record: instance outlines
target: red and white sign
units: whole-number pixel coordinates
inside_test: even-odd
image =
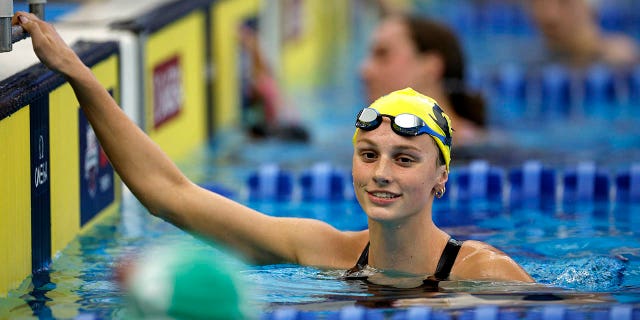
[[[153,108],[154,128],[157,128],[179,114],[182,108],[183,102],[182,71],[179,58],[180,57],[176,56],[157,65],[153,70],[153,87],[154,103]]]

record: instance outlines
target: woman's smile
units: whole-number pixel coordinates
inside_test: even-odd
[[[398,194],[386,191],[367,191],[367,193],[371,202],[375,204],[382,205],[387,205],[393,203],[399,198],[400,198],[401,194]]]

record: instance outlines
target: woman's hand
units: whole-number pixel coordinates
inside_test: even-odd
[[[25,31],[29,33],[32,39],[33,47],[34,51],[41,62],[51,69],[62,73],[68,76],[72,73],[73,68],[83,65],[79,58],[75,53],[65,42],[60,36],[51,24],[41,20],[34,14],[19,11],[15,13],[12,19],[12,24],[21,26]]]

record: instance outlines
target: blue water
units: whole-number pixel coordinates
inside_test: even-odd
[[[545,203],[508,205],[504,202],[480,200],[470,202],[436,202],[434,217],[437,224],[458,239],[476,239],[490,243],[509,254],[535,278],[537,286],[484,282],[445,282],[437,294],[417,291],[373,287],[340,279],[343,270],[323,270],[295,265],[245,266],[238,272],[251,288],[247,302],[256,312],[278,312],[291,308],[321,314],[356,306],[379,307],[389,314],[411,312],[410,305],[427,305],[445,312],[452,310],[462,319],[468,308],[485,305],[496,305],[508,308],[504,313],[560,304],[597,312],[599,307],[630,303],[637,307],[640,301],[640,236],[636,227],[640,222],[640,205],[616,202]],[[311,144],[292,144],[275,141],[250,142],[237,132],[224,133],[178,166],[191,178],[269,215],[318,218],[342,230],[360,230],[366,227],[366,217],[355,201],[347,200],[330,202],[249,200],[246,181],[249,175],[266,162],[276,163],[296,176],[317,162],[326,161],[344,170],[350,170],[351,152],[352,116],[363,106],[362,91],[356,77],[357,63],[363,53],[363,46],[359,46],[339,66],[330,84],[312,91],[296,91],[289,94],[311,130]],[[160,245],[169,244],[188,247],[208,255],[227,257],[229,253],[216,245],[211,246],[152,216],[133,198],[126,196],[121,212],[107,217],[75,240],[53,260],[50,270],[29,278],[0,302],[0,318],[27,318],[34,315],[41,318],[129,318],[127,292],[114,280],[114,271],[121,261]],[[578,162],[589,160],[613,174],[640,160],[640,117],[635,100],[622,100],[614,116],[590,118],[580,113],[581,105],[561,119],[540,119],[533,109],[524,114],[502,114],[494,119],[496,125],[491,128],[492,141],[483,145],[453,150],[452,174],[474,159],[483,159],[506,170],[521,165],[525,160],[536,159],[559,171],[576,166]],[[503,103],[502,92],[487,90],[487,77],[508,53],[500,45],[505,43],[528,44],[531,34],[526,25],[516,25],[517,35],[497,29],[463,29],[477,21],[458,8],[455,21],[461,29],[466,40],[476,37],[476,41],[464,44],[474,53],[469,59],[480,74],[479,83],[492,102]],[[522,100],[515,99],[513,108],[527,110]],[[543,309],[542,313],[553,313],[555,309]]]
[[[442,284],[441,292],[437,294],[405,289],[379,288],[342,280],[342,270],[324,270],[294,265],[245,266],[239,273],[252,286],[246,303],[259,313],[277,314],[288,308],[319,314],[335,312],[354,306],[382,308],[386,312],[401,314],[414,305],[426,305],[445,312],[455,312],[476,306],[493,305],[514,309],[533,310],[537,307],[561,303],[584,310],[623,303],[640,304],[640,237],[638,230],[640,205],[613,201],[603,203],[588,201],[577,203],[515,203],[477,199],[470,201],[436,201],[433,220],[457,239],[475,239],[488,242],[509,254],[529,272],[539,284],[535,287],[491,282],[450,282]],[[203,243],[171,225],[151,216],[132,196],[126,196],[120,213],[108,217],[76,239],[54,260],[49,271],[29,278],[6,298],[0,300],[0,317],[17,318],[35,314],[41,318],[64,318],[87,317],[128,319],[128,293],[114,280],[114,271],[121,261],[160,245],[172,244],[202,251],[206,255],[219,256],[223,249]],[[322,117],[333,117],[326,125],[313,127],[312,144],[293,144],[272,140],[255,142],[247,140],[239,133],[230,133],[197,151],[178,166],[193,180],[216,190],[267,214],[278,216],[308,217],[323,220],[342,230],[360,230],[366,227],[366,217],[355,201],[302,201],[295,197],[290,201],[251,200],[247,196],[247,177],[266,162],[276,163],[292,174],[297,189],[300,174],[318,162],[325,161],[348,172],[351,159],[350,139],[337,139],[352,133],[351,113],[358,106],[316,112]],[[502,143],[475,149],[460,150],[453,156],[467,155],[453,161],[452,177],[461,172],[467,162],[477,156],[505,169],[521,166],[522,160],[537,159],[559,171],[576,166],[578,160],[594,160],[604,169],[612,173],[639,159],[636,148],[624,140],[635,141],[639,137],[632,135],[619,135],[617,139],[602,138],[596,143],[587,143],[604,131],[564,136],[550,124],[540,130],[526,129],[512,134],[516,137],[528,137],[523,145]],[[304,98],[317,104],[334,105],[330,101],[340,101],[339,106],[355,105],[356,97],[338,94],[319,97],[303,92]],[[560,302],[539,301],[530,297],[561,297]],[[556,140],[546,140],[548,131],[555,134]],[[559,148],[562,141],[570,141],[569,148]],[[574,132],[579,132],[578,127],[566,126]]]
[[[608,202],[525,204],[508,205],[502,201],[440,201],[435,204],[434,221],[457,239],[475,239],[488,242],[509,254],[529,272],[539,284],[535,287],[491,282],[448,282],[441,285],[441,293],[437,295],[414,290],[369,287],[363,283],[341,280],[342,270],[323,270],[295,265],[245,266],[239,273],[252,287],[247,302],[257,312],[279,312],[283,307],[316,312],[335,312],[351,306],[376,307],[400,312],[411,305],[428,305],[439,310],[458,310],[480,305],[517,306],[525,309],[547,304],[529,298],[550,295],[562,298],[568,305],[588,308],[594,304],[605,305],[620,303],[640,303],[640,235],[637,231],[639,204]],[[24,317],[35,314],[42,318],[73,318],[80,315],[102,318],[128,318],[128,293],[114,280],[114,271],[121,261],[159,245],[170,244],[201,250],[203,254],[216,256],[229,253],[216,245],[210,246],[167,223],[150,215],[130,194],[125,199],[120,213],[109,216],[73,241],[53,262],[49,271],[29,278],[6,298],[0,300],[0,317]],[[246,154],[225,143],[212,144],[195,153],[188,162],[179,163],[182,170],[191,178],[267,214],[278,216],[308,217],[323,220],[342,230],[360,230],[366,227],[366,217],[356,202],[350,199],[338,201],[302,201],[295,197],[290,201],[250,200],[247,196],[247,178],[264,159],[277,159],[293,176],[296,188],[300,188],[297,178],[322,156],[322,148],[273,141],[256,143],[246,142],[252,152]],[[348,161],[332,163],[348,169]],[[452,300],[443,305],[442,293]],[[453,166],[452,173],[463,168]],[[288,150],[287,156],[282,156],[282,150]]]

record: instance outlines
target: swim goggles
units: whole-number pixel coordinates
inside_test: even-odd
[[[428,126],[424,120],[413,114],[405,113],[394,116],[379,113],[376,109],[370,108],[364,108],[358,113],[355,125],[356,127],[366,131],[370,131],[375,129],[380,126],[383,117],[388,117],[391,121],[391,129],[397,134],[401,136],[417,136],[426,133],[439,140],[444,144],[442,145],[450,146],[450,143],[447,143],[446,137],[436,132]]]

